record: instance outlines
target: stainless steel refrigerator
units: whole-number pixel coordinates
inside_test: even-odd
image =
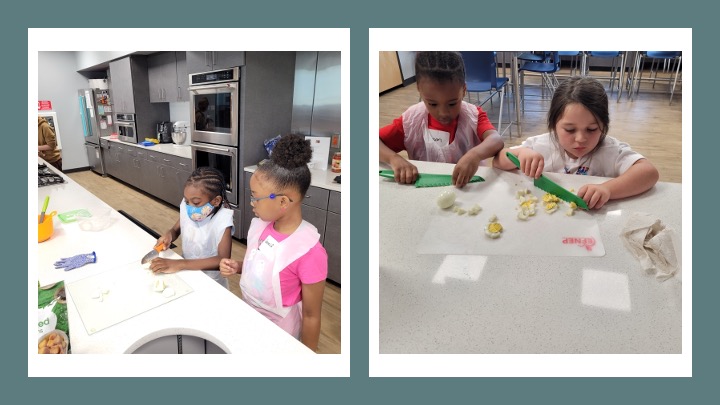
[[[82,125],[88,159],[90,168],[95,172],[104,176],[105,174],[105,169],[102,151],[100,145],[100,137],[110,136],[113,132],[113,114],[110,93],[108,89],[87,88],[78,90],[78,98]]]

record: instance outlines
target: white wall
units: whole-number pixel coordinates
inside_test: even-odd
[[[38,53],[38,100],[51,100],[53,110],[57,113],[58,122],[62,143],[63,170],[67,170],[86,167],[89,165],[84,144],[84,137],[80,119],[80,115],[77,89],[88,88],[88,82],[86,78],[77,72],[77,52],[44,51]]]
[[[415,56],[416,52],[412,51],[398,51],[398,57],[400,64],[403,80],[403,81],[415,76],[415,71],[414,67],[415,61]]]
[[[106,64],[109,60],[117,59],[132,53],[132,51],[82,51],[76,52],[77,58],[77,66],[75,70],[80,70],[90,68],[102,64]]]
[[[190,106],[189,102],[169,102],[170,122],[183,121],[190,121]]]

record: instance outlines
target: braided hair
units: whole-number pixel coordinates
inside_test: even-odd
[[[415,70],[416,80],[418,83],[422,79],[429,79],[440,83],[449,82],[456,82],[461,84],[465,84],[465,71],[464,62],[462,56],[459,52],[437,51],[429,51],[425,52],[417,52],[415,60]]]
[[[282,137],[277,143],[272,150],[270,161],[259,166],[256,172],[261,174],[279,190],[283,190],[289,188],[296,190],[303,199],[310,185],[311,179],[311,174],[307,165],[310,161],[312,157],[312,151],[309,140],[305,140],[303,136],[295,134],[289,134]]]
[[[211,199],[219,195],[222,199],[221,204],[214,208],[210,215],[212,218],[223,206],[227,206],[226,187],[226,183],[223,175],[219,170],[209,167],[199,167],[192,172],[185,184],[186,187],[192,185],[202,189],[207,195],[211,196]]]

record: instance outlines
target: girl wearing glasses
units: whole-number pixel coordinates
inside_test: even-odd
[[[240,262],[230,259],[221,259],[220,271],[224,278],[241,271],[240,286],[243,300],[312,350],[317,351],[320,328],[321,307],[327,273],[327,253],[319,241],[320,236],[316,228],[302,218],[301,203],[311,183],[311,175],[307,164],[311,161],[312,152],[309,142],[300,136],[291,134],[281,138],[272,150],[270,161],[259,166],[250,179],[251,203],[256,218],[252,220],[247,237],[247,248],[244,261]]]
[[[186,269],[199,269],[226,288],[228,284],[227,280],[221,276],[219,269],[220,259],[230,257],[232,245],[233,221],[233,211],[227,207],[224,176],[216,169],[208,167],[199,167],[190,176],[185,184],[184,197],[180,204],[180,217],[173,227],[158,239],[157,245],[164,244],[163,250],[167,249],[173,241],[182,235],[182,247],[184,259],[180,260],[169,259],[157,257],[150,262],[150,268],[153,272],[172,273]]]

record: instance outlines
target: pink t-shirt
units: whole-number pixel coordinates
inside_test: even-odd
[[[314,247],[310,249],[307,253],[293,262],[280,272],[280,280],[283,305],[286,307],[294,305],[302,300],[302,284],[313,284],[325,280],[327,276],[327,264],[328,266],[327,253],[319,241]],[[289,236],[278,232],[274,228],[271,222],[261,234],[260,240],[264,240],[269,235],[279,242],[281,242]]]

